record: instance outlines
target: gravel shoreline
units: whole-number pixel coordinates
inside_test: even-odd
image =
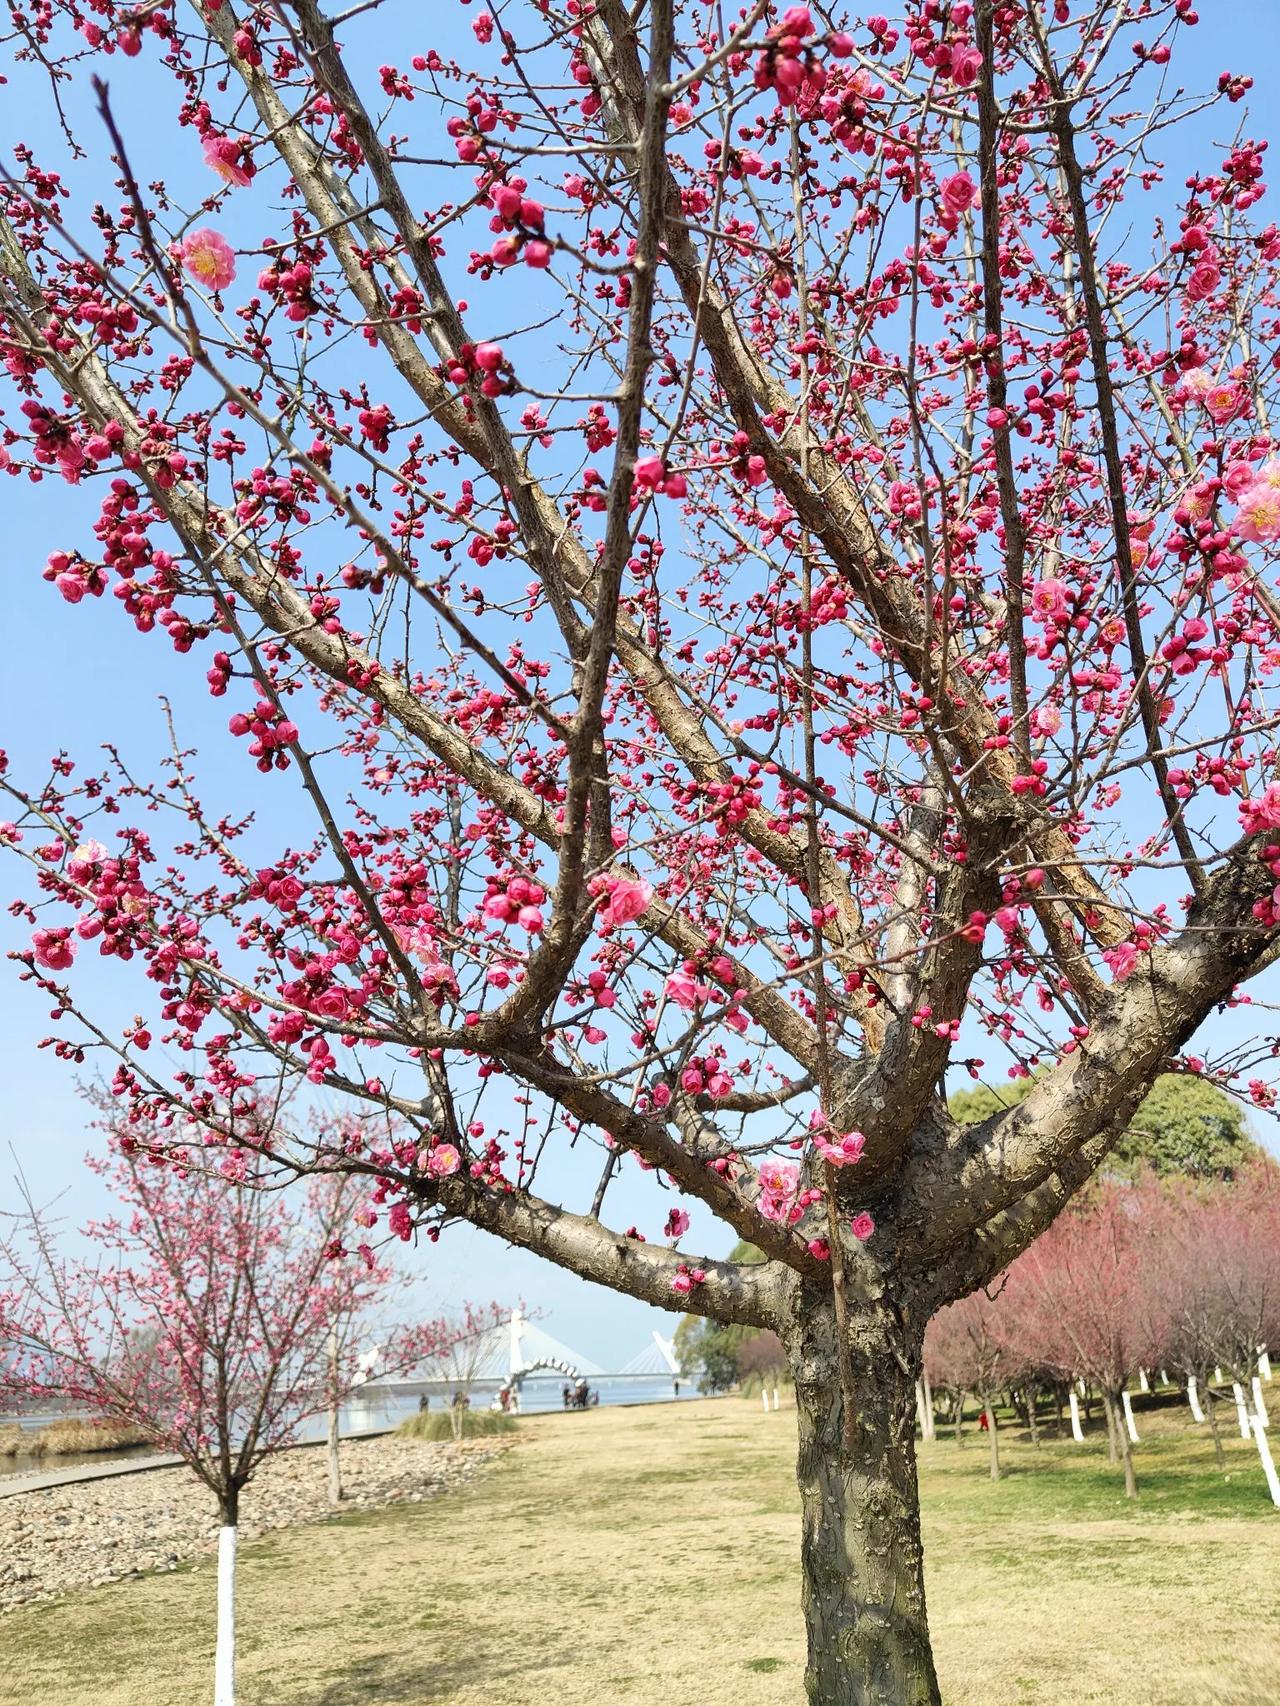
[[[151,1570],[174,1570],[180,1563],[215,1551],[219,1524],[211,1494],[184,1466],[28,1492],[0,1500],[0,1614],[26,1603],[56,1597],[69,1590],[123,1579]],[[510,1442],[490,1440],[441,1444],[389,1436],[343,1445],[344,1509],[371,1509],[423,1500],[465,1485]],[[290,1450],[264,1463],[242,1495],[240,1533],[245,1541],[280,1528],[324,1520],[332,1514],[328,1504],[327,1453],[322,1447]]]

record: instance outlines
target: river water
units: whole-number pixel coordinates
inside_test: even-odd
[[[592,1392],[598,1392],[600,1405],[665,1403],[698,1396],[693,1384],[680,1379],[678,1395],[671,1376],[603,1376],[588,1382]],[[390,1429],[420,1409],[417,1389],[411,1394],[376,1393],[366,1400],[344,1406],[340,1417],[343,1434]],[[120,1461],[152,1454],[146,1447],[93,1453],[28,1454],[0,1457],[0,1477]],[[564,1377],[539,1374],[526,1377],[522,1384],[520,1410],[524,1415],[562,1410]],[[501,1383],[493,1379],[474,1381],[469,1393],[473,1409],[488,1409]],[[326,1437],[326,1417],[312,1417],[299,1428],[297,1437],[304,1442]],[[448,1408],[453,1386],[435,1382],[427,1391],[431,1410]],[[32,1430],[60,1418],[52,1414],[0,1418],[0,1424],[17,1421],[25,1428]]]

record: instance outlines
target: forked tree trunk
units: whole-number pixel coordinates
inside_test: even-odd
[[[846,1438],[834,1317],[829,1300],[807,1301],[787,1339],[795,1377],[799,1432],[798,1477],[802,1502],[803,1599],[808,1635],[807,1694],[812,1706],[941,1706],[927,1624],[915,1448],[915,1384],[919,1370],[919,1346],[882,1324],[852,1323],[855,1414]]]

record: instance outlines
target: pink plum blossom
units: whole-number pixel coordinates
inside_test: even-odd
[[[860,1131],[853,1131],[841,1137],[832,1139],[819,1129],[814,1134],[814,1145],[818,1152],[833,1165],[839,1167],[854,1164],[861,1159],[865,1145],[865,1137]]]
[[[607,879],[604,887],[607,898],[598,915],[602,926],[606,930],[631,922],[640,917],[653,899],[653,887],[643,879],[623,877],[612,877]]]
[[[233,139],[225,136],[205,135],[202,144],[205,162],[212,169],[229,185],[243,187],[252,182],[253,170],[246,160],[242,146]]]
[[[179,247],[179,257],[184,270],[206,287],[218,291],[227,287],[235,278],[235,258],[233,249],[220,234],[210,229],[204,228],[190,232]]]
[[[875,1230],[875,1223],[872,1216],[866,1211],[861,1211],[850,1221],[850,1230],[859,1241],[865,1241],[871,1237]]]
[[[450,1177],[458,1172],[461,1166],[461,1155],[456,1146],[449,1143],[440,1143],[429,1151],[425,1165],[425,1170],[434,1180]]]

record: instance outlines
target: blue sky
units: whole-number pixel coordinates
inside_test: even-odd
[[[8,563],[5,648],[0,669],[0,740],[23,781],[40,780],[50,755],[64,748],[92,764],[97,744],[110,739],[137,773],[153,775],[168,746],[159,700],[167,694],[176,708],[182,742],[202,748],[200,772],[209,795],[241,805],[257,797],[268,812],[279,811],[280,790],[262,790],[258,777],[225,733],[227,703],[208,698],[191,663],[98,606],[68,607],[39,576],[49,550],[84,540],[97,493],[72,491],[54,479],[39,487],[8,479],[0,486]],[[0,1204],[18,1161],[38,1200],[60,1197],[62,1212],[75,1221],[94,1211],[97,1185],[80,1164],[91,1139],[72,1071],[35,1045],[49,1029],[44,1003],[0,967],[0,1079],[8,1089],[3,1141],[14,1153],[0,1157]],[[645,1342],[653,1323],[670,1332],[675,1318],[606,1292],[466,1228],[457,1228],[437,1246],[408,1253],[405,1264],[434,1305],[460,1295],[525,1301],[546,1311],[548,1329],[607,1368],[620,1366]],[[1207,84],[1223,69],[1247,70],[1255,77],[1247,133],[1266,136],[1280,107],[1280,73],[1275,0],[1206,0],[1195,52],[1175,62],[1183,76],[1202,63]],[[116,107],[149,153],[164,154],[168,137],[139,127],[152,77],[144,58],[135,62],[113,61],[108,68]],[[78,961],[78,987],[89,1010],[116,1012],[133,1005],[132,978],[114,962],[86,953]],[[6,156],[19,135],[40,143],[43,162],[72,172],[55,137],[39,117],[45,105],[7,99],[0,117],[0,144]],[[396,10],[375,13],[376,58],[395,60],[421,48],[421,32],[399,41]],[[470,35],[468,12],[453,5],[431,8],[431,41],[443,51]],[[629,1187],[624,1176],[610,1202],[610,1219],[623,1227],[643,1212],[653,1220],[652,1198]],[[1202,1040],[1221,1045],[1255,1029],[1247,1008],[1206,1026]],[[690,1246],[722,1254],[732,1237],[718,1227],[703,1245],[696,1234],[708,1224],[704,1215]],[[0,916],[0,949],[26,943],[28,930]],[[1172,183],[1183,177],[1193,161],[1166,141]],[[1219,111],[1211,135],[1219,143],[1242,108]],[[101,181],[101,167],[91,162],[73,172],[82,182]],[[198,159],[184,189],[205,192]],[[14,867],[5,867],[8,895],[20,880]],[[1150,215],[1145,204],[1134,211],[1139,231]],[[568,1204],[579,1207],[585,1185]],[[1280,156],[1268,161],[1280,173]]]

